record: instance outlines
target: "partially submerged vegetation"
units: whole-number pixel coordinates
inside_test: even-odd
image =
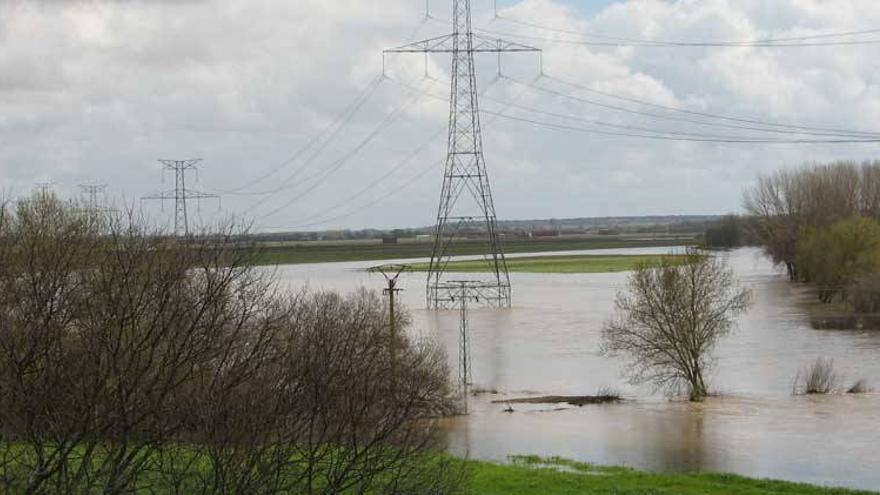
[[[848,388],[841,388],[842,380],[834,368],[834,361],[830,359],[819,357],[812,364],[801,369],[795,377],[792,387],[792,395],[825,395],[834,393],[863,394],[873,392],[866,379],[860,379]]]
[[[868,393],[872,392],[872,389],[868,383],[867,379],[858,379],[847,391],[848,394],[861,394]]]
[[[686,392],[691,401],[702,401],[708,394],[706,375],[712,363],[712,352],[718,341],[730,331],[734,324],[734,318],[745,311],[751,304],[750,291],[737,287],[731,270],[721,258],[707,256],[695,250],[690,250],[683,259],[661,258],[659,262],[642,264],[630,277],[627,290],[619,293],[615,303],[617,312],[614,318],[605,324],[602,335],[602,352],[606,354],[624,354],[630,362],[626,371],[632,383],[649,383],[670,393]]]
[[[815,362],[798,372],[795,378],[793,386],[793,395],[820,395],[829,394],[835,391],[838,386],[838,376],[834,369],[834,365],[833,360],[820,357]]]
[[[666,259],[674,263],[680,263],[686,260],[684,256],[668,255],[569,255],[565,256],[554,256],[514,258],[508,258],[506,263],[510,272],[561,274],[592,273],[604,273],[628,271],[634,270],[646,263],[656,263],[662,259]],[[449,263],[445,269],[449,272],[464,272],[477,273],[490,270],[490,266],[482,260],[475,261],[454,261]],[[413,271],[428,271],[429,266],[426,262],[412,265]]]
[[[825,328],[878,327],[880,319],[875,317],[880,311],[880,162],[855,163],[839,162],[827,165],[817,165],[793,171],[786,170],[760,178],[757,185],[747,192],[745,206],[752,218],[750,224],[752,237],[758,241],[774,261],[786,267],[790,280],[812,284],[815,288],[818,300],[823,304],[838,305],[831,315],[814,310],[814,326]]]

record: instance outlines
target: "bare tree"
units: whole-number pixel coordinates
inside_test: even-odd
[[[197,435],[193,449],[212,468],[205,473],[192,466],[187,492],[220,493],[328,493],[378,491],[385,493],[450,492],[461,487],[462,469],[435,455],[437,429],[436,418],[453,410],[444,355],[435,346],[411,342],[401,335],[394,367],[389,359],[387,310],[374,292],[360,292],[345,298],[334,293],[300,294],[281,312],[287,319],[275,341],[276,354],[259,373],[259,378],[236,387],[209,385],[195,389]],[[216,398],[216,390],[233,394]]]
[[[652,264],[643,264],[630,277],[628,290],[618,294],[616,302],[617,314],[603,329],[602,350],[605,354],[625,353],[631,360],[627,371],[632,383],[647,382],[671,392],[686,390],[691,400],[700,402],[708,393],[705,375],[712,362],[711,353],[720,338],[727,334],[734,324],[733,318],[747,309],[750,301],[749,291],[736,287],[732,272],[723,260],[689,250],[683,263],[681,259],[667,258]]]
[[[167,237],[131,214],[101,217],[45,195],[0,209],[0,488],[13,493],[125,493],[155,491],[177,493],[337,493],[341,491],[424,492],[446,493],[457,489],[457,475],[440,475],[446,462],[434,454],[437,416],[451,409],[445,357],[434,347],[399,337],[396,367],[389,362],[386,311],[377,295],[363,292],[347,298],[332,294],[301,295],[290,298],[275,293],[269,271],[253,268],[251,251],[237,248],[238,229],[228,227],[183,242]]]
[[[131,491],[151,468],[156,451],[185,429],[176,399],[199,375],[219,372],[221,362],[232,347],[255,349],[267,331],[258,311],[270,293],[263,276],[250,268],[245,254],[231,249],[231,230],[211,239],[184,244],[171,241],[144,227],[129,215],[98,219],[93,215],[48,196],[22,202],[6,224],[0,253],[5,269],[0,275],[0,419],[5,439],[20,443],[21,490],[29,492],[53,491],[68,492],[96,490],[110,494]]]

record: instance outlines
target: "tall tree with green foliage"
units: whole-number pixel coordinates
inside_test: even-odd
[[[846,287],[865,275],[880,271],[880,223],[870,218],[855,217],[839,221],[828,228],[815,229],[806,229],[799,240],[797,250],[797,262],[802,280],[814,283],[819,287],[820,301],[830,303],[837,294],[845,294]]]
[[[826,228],[841,220],[857,216],[880,220],[880,161],[860,163],[850,162],[836,162],[828,164],[813,164],[799,169],[783,170],[759,178],[757,184],[745,192],[744,206],[753,221],[749,223],[750,236],[762,245],[767,253],[775,262],[785,266],[792,280],[801,279],[800,267],[797,261],[797,247],[805,230]]]

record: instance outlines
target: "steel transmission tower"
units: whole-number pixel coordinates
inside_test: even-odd
[[[80,184],[79,186],[86,199],[86,207],[87,211],[94,212],[102,211],[104,209],[103,200],[107,187],[107,184],[95,183],[89,184]]]
[[[492,274],[491,279],[481,283],[484,304],[501,307],[510,306],[511,291],[507,265],[497,230],[497,219],[483,152],[474,53],[496,53],[499,57],[506,52],[540,52],[539,49],[499,39],[492,39],[474,34],[471,28],[471,0],[453,0],[453,32],[448,35],[413,43],[385,51],[387,53],[449,53],[452,57],[448,150],[434,236],[434,242],[427,280],[427,307],[437,309],[450,307],[458,288],[448,285],[446,268],[460,241],[476,234],[484,237],[483,258]]]
[[[188,200],[215,199],[219,196],[186,188],[186,172],[197,169],[197,165],[202,159],[191,159],[189,160],[159,160],[167,170],[175,171],[175,189],[143,197],[142,200],[174,200],[175,205],[174,226],[175,236],[184,237],[189,235],[189,229],[187,205]]]

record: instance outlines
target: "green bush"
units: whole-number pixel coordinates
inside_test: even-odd
[[[862,276],[880,271],[880,225],[877,221],[866,218],[855,217],[837,222],[827,229],[804,229],[797,246],[797,262],[800,280],[815,283],[819,288],[819,297],[822,302],[830,303],[838,293],[846,296],[845,289]]]

